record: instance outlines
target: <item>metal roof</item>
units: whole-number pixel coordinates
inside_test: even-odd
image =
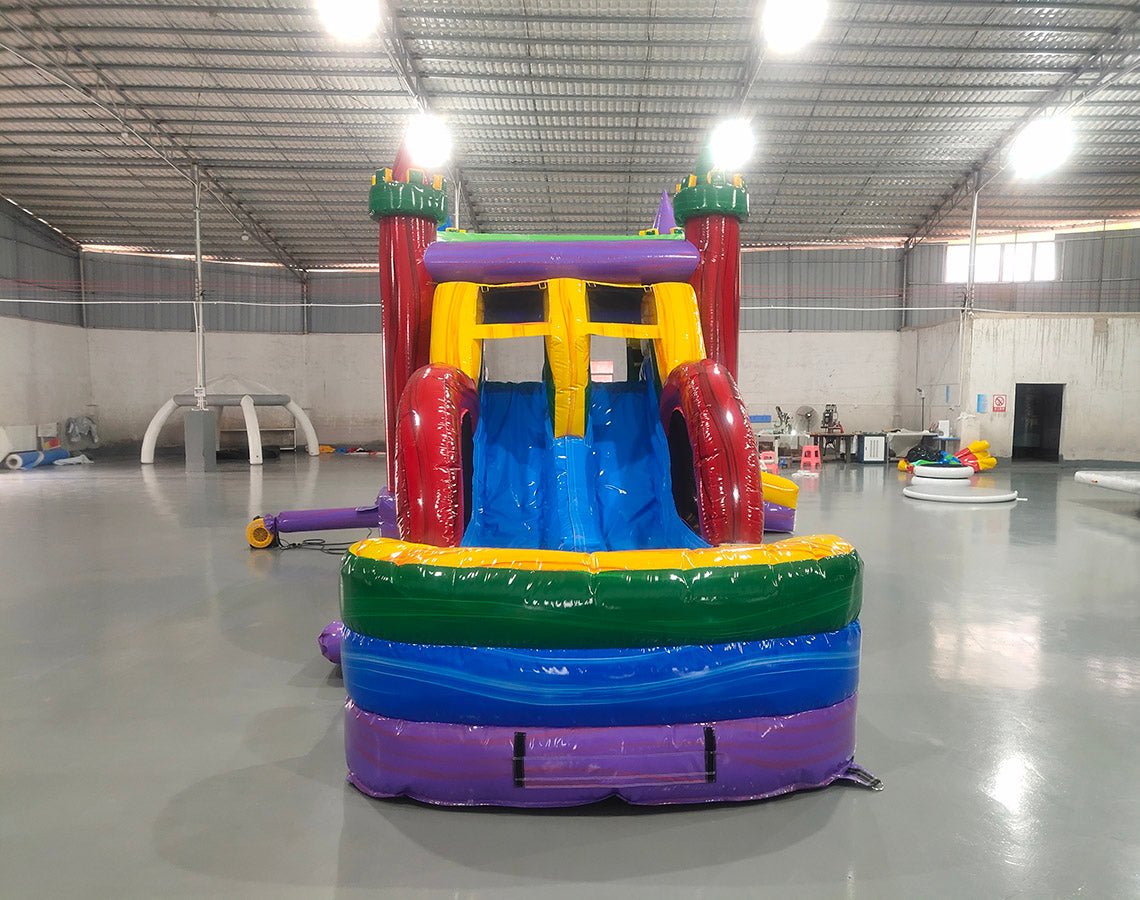
[[[451,177],[461,185],[461,226],[489,230],[629,232],[650,223],[658,194],[686,173],[715,120],[738,112],[753,117],[760,145],[748,172],[753,214],[742,231],[746,244],[866,243],[961,235],[967,228],[972,170],[987,180],[1001,168],[1008,140],[1039,111],[1077,101],[1078,149],[1063,170],[1035,183],[1019,183],[1001,171],[986,185],[979,208],[982,229],[1027,228],[1140,216],[1140,3],[1121,0],[832,2],[826,27],[816,41],[790,58],[766,53],[758,34],[756,0],[506,0],[393,2],[378,34],[359,47],[339,45],[321,29],[313,4],[302,0],[171,0],[0,0],[0,192],[78,241],[185,252],[192,244],[190,160],[201,161],[212,197],[204,218],[205,249],[215,256],[281,261],[298,269],[373,259],[376,228],[365,213],[371,172],[390,163],[403,126],[421,105],[448,116],[457,139]]]

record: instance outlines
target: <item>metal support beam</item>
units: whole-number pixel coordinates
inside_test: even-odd
[[[0,43],[0,47],[54,82],[83,97],[94,106],[113,118],[124,131],[132,135],[182,177],[203,187],[238,224],[253,235],[270,254],[299,277],[303,267],[292,255],[244,205],[212,173],[199,171],[197,175],[188,175],[187,168],[198,163],[182,142],[170,136],[148,111],[133,102],[122,87],[111,80],[102,69],[87,56],[77,51],[57,28],[47,22],[37,10],[29,10],[41,30],[51,35],[55,45],[48,47],[47,42],[33,40],[7,11],[0,10],[0,21],[22,37],[35,50],[19,49]],[[79,58],[95,78],[99,88],[78,82],[61,69],[69,57]],[[150,136],[141,132],[135,123],[141,121]],[[28,56],[33,51],[42,61],[37,61]],[[108,96],[99,97],[98,89]]]
[[[921,20],[852,16],[835,18],[828,24],[835,29],[860,28],[883,30],[949,30],[975,32],[1019,32],[1104,34],[1112,30],[1104,26],[1017,21],[1003,22],[971,21],[945,21],[942,10],[948,6],[977,8],[982,19],[996,7],[1020,8],[1020,4],[1003,4],[985,0],[941,0],[929,3],[924,0],[910,0],[909,5],[938,9],[934,16]],[[652,25],[685,28],[708,27],[709,16],[699,13],[684,15],[638,15],[580,11],[570,13],[528,14],[525,19],[512,12],[493,12],[449,6],[432,9],[417,9],[401,12],[399,18],[427,24],[421,27],[429,31],[439,23],[466,22],[510,24],[543,23],[577,25]],[[41,0],[37,5],[46,10],[66,11],[85,10],[102,13],[116,11],[136,15],[142,12],[155,12],[167,15],[208,15],[210,7],[171,0],[167,2],[137,3],[118,0],[76,3]],[[291,6],[275,3],[267,6],[227,4],[226,11],[229,15],[308,18],[312,10],[305,4]],[[1055,0],[1047,5],[1052,9],[1105,12],[1126,9],[1109,3],[1078,0]],[[712,20],[717,24],[736,29],[747,27],[753,17],[746,15],[721,15]],[[303,36],[310,32],[290,31],[289,36]]]
[[[972,314],[975,304],[976,274],[978,217],[978,205],[981,188],[980,179],[980,172],[975,172],[973,177],[972,196],[972,208],[970,224],[970,234],[968,256],[967,286],[966,290],[965,307],[967,312]]]
[[[418,107],[425,112],[432,112],[433,105],[430,97],[424,87],[414,59],[410,52],[396,16],[386,13],[386,20],[383,25],[385,45],[397,78]],[[480,230],[479,215],[468,190],[463,187],[464,178],[461,168],[457,162],[453,161],[448,166],[450,179],[455,189],[458,215],[458,201],[461,196],[466,197],[467,209],[467,219],[472,230]]]
[[[196,378],[194,392],[196,407],[200,410],[206,410],[204,312],[204,291],[201,220],[201,201],[202,185],[198,163],[192,163],[194,207],[195,270],[194,275],[194,297],[193,308],[195,332],[195,364]]]
[[[1140,19],[1140,10],[1137,10],[1090,53],[1083,63],[1057,85],[1044,99],[1025,114],[994,143],[990,150],[977,160],[967,173],[955,182],[907,239],[908,246],[919,243],[930,235],[934,230],[972,191],[976,197],[978,185],[988,183],[1004,168],[1003,156],[1022,129],[1039,116],[1060,105],[1067,110],[1079,106],[1123,76],[1135,70],[1135,66],[1121,68],[1120,61],[1130,57],[1140,49],[1136,36],[1136,27]],[[1092,83],[1080,85],[1081,81],[1092,74],[1097,77]]]

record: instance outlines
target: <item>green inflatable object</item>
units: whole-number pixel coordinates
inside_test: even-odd
[[[369,198],[369,207],[370,217],[375,220],[388,216],[404,214],[422,216],[433,219],[439,224],[443,224],[447,218],[446,184],[441,190],[428,185],[393,181],[383,181],[381,171],[370,189]]]
[[[441,567],[374,560],[347,553],[342,564],[342,618],[346,626],[359,634],[408,643],[527,648],[625,648],[718,643],[794,636],[839,630],[858,616],[862,598],[862,561],[854,551],[821,559],[764,565],[713,566],[688,570],[588,571],[550,571],[484,567]]]

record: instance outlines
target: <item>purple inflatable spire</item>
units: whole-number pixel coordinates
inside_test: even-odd
[[[661,234],[668,234],[676,225],[673,209],[672,201],[668,193],[663,190],[653,225],[653,228]]]

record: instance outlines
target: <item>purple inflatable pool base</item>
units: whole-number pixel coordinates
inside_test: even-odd
[[[449,806],[560,807],[582,805],[616,796],[634,805],[683,804],[764,799],[799,790],[821,788],[841,779],[878,789],[880,783],[854,764],[856,699],[855,694],[836,705],[789,715],[691,724],[597,728],[513,728],[417,722],[384,718],[346,703],[345,738],[349,782],[373,798],[404,796],[432,804]]]

